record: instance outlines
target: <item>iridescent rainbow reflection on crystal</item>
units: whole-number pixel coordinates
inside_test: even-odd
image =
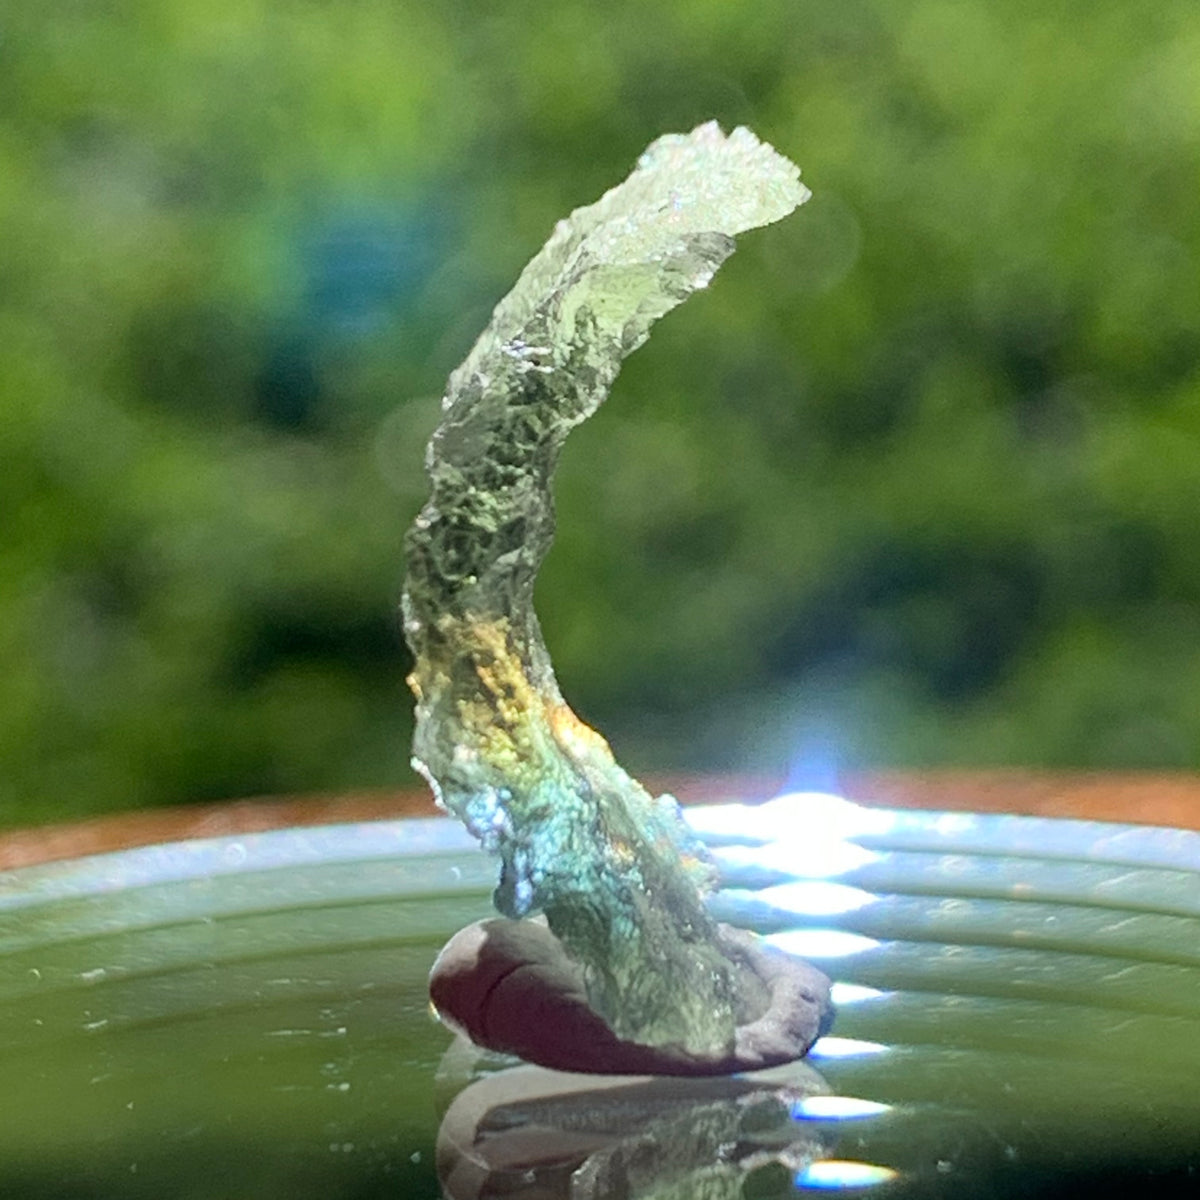
[[[464,362],[450,376],[425,460],[432,493],[405,537],[404,632],[415,659],[409,682],[417,702],[412,764],[428,780],[436,799],[501,860],[494,904],[505,919],[543,916],[550,934],[493,923],[452,941],[430,980],[440,1011],[484,1041],[539,1061],[585,1068],[574,1047],[614,1035],[602,1061],[611,1065],[635,1046],[661,1051],[656,1062],[728,1070],[801,1057],[819,1027],[827,982],[738,935],[726,937],[703,905],[715,875],[669,796],[654,797],[620,768],[603,738],[576,717],[561,695],[533,605],[535,579],[555,532],[552,476],[567,435],[603,404],[625,358],[645,342],[655,322],[707,284],[735,247],[735,236],[781,220],[809,198],[795,165],[744,127],[725,133],[713,122],[653,141],[626,180],[562,220],[498,306]],[[504,976],[556,956],[557,969],[522,975],[522,996],[539,979],[544,1024],[506,1023],[501,996],[471,964],[522,956]],[[581,992],[595,1036],[575,1038],[570,1014],[548,995]],[[492,1004],[490,1017],[473,1022],[480,1004]]]

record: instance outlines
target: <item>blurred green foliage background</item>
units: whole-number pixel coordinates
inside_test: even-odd
[[[746,124],[801,164],[815,199],[783,225],[748,236],[710,290],[667,319],[626,368],[609,405],[569,443],[560,478],[560,537],[540,580],[539,607],[566,694],[634,769],[969,764],[1200,767],[1200,9],[1193,0],[986,3],[982,0],[678,0],[668,3],[229,0],[53,0],[3,8],[0,42],[0,823],[10,825],[167,802],[408,782],[409,699],[397,619],[401,535],[424,496],[421,456],[444,380],[556,219],[622,178],[649,140],[709,119]]]

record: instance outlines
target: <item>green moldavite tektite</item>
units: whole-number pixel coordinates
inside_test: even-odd
[[[664,135],[650,146],[626,181],[563,220],[494,312],[490,324],[451,377],[426,459],[433,493],[406,537],[405,632],[417,663],[409,680],[418,701],[413,760],[446,808],[503,861],[495,905],[509,918],[544,912],[552,931],[585,970],[589,1003],[620,1036],[649,1045],[684,1044],[706,1053],[729,1046],[740,1018],[738,990],[702,900],[712,872],[669,797],[654,798],[618,766],[605,740],[581,722],[563,702],[533,607],[534,578],[555,532],[551,479],[565,436],[602,404],[626,356],[645,341],[654,322],[708,282],[734,248],[734,234],[780,220],[809,197],[795,166],[742,127],[727,135],[711,122],[685,135]]]

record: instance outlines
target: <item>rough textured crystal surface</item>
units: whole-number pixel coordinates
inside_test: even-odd
[[[711,872],[669,797],[654,798],[617,765],[605,741],[572,713],[560,694],[532,604],[535,576],[555,531],[551,479],[564,438],[603,402],[624,358],[646,340],[653,322],[707,283],[734,248],[734,234],[781,219],[809,196],[795,166],[742,127],[727,136],[712,122],[684,135],[663,136],[648,148],[627,180],[561,222],[494,312],[491,322],[448,383],[441,420],[427,451],[432,494],[408,534],[404,626],[417,663],[409,680],[418,701],[413,760],[443,804],[503,861],[495,904],[509,918],[544,912],[551,930],[584,970],[590,1004],[618,1034],[648,1045],[680,1044],[715,1053],[732,1044],[735,1027],[766,1002],[760,988],[739,978],[702,903]]]

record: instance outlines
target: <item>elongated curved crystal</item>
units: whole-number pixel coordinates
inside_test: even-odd
[[[565,436],[602,404],[625,356],[644,342],[654,321],[705,285],[734,248],[733,234],[780,219],[809,197],[796,167],[743,127],[726,136],[714,123],[653,142],[627,180],[563,221],[494,311],[492,321],[448,383],[441,420],[427,451],[432,494],[408,534],[404,629],[417,663],[409,680],[418,701],[413,760],[443,804],[503,860],[495,904],[508,917],[544,912],[551,929],[585,970],[589,1003],[619,1035],[650,1045],[681,1044],[712,1052],[730,1046],[736,1024],[765,1001],[722,950],[702,900],[711,872],[669,797],[653,798],[618,766],[604,740],[575,717],[560,694],[533,607],[534,580],[555,531],[551,478]]]

